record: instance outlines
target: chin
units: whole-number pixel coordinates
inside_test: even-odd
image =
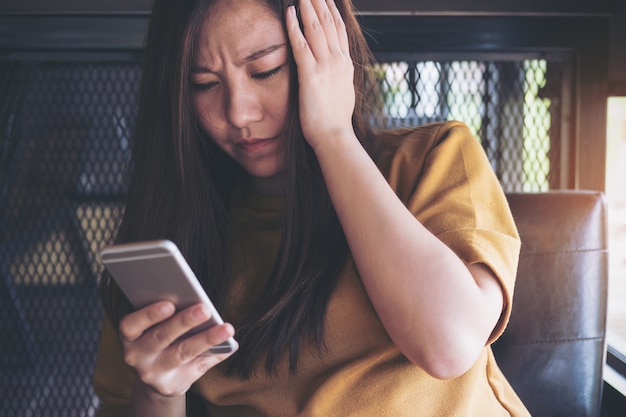
[[[282,173],[283,170],[281,165],[273,163],[260,166],[255,166],[243,167],[251,176],[256,177],[260,179],[271,179],[275,177],[279,177]]]

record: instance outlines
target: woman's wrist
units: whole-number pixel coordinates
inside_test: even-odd
[[[161,416],[174,417],[186,417],[186,398],[185,394],[177,396],[164,396],[152,387],[138,380],[134,388],[132,398],[126,413],[126,417],[141,417],[146,416],[157,417]]]
[[[333,158],[337,156],[344,156],[344,152],[352,152],[354,149],[363,148],[353,129],[349,129],[332,131],[331,133],[321,135],[323,139],[313,143],[309,142],[315,153],[318,159],[329,157]]]

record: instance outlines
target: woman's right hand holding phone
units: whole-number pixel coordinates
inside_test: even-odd
[[[180,410],[185,411],[185,395],[193,383],[207,371],[229,357],[233,353],[205,355],[208,349],[225,341],[234,335],[234,327],[227,323],[216,326],[182,340],[177,339],[198,325],[210,319],[210,312],[204,305],[198,304],[176,313],[174,304],[165,301],[152,304],[144,308],[129,314],[122,319],[119,326],[119,334],[123,344],[125,362],[136,370],[140,383],[136,388],[129,412],[134,408],[143,412],[150,411],[152,416],[163,415],[175,415]],[[156,407],[154,411],[146,409]]]

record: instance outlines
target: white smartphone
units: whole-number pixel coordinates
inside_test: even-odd
[[[177,311],[198,303],[202,303],[207,306],[211,314],[211,319],[182,336],[190,336],[218,324],[223,324],[223,321],[192,270],[175,244],[167,239],[142,242],[113,245],[102,248],[100,254],[103,263],[135,309],[139,309],[155,302],[167,300],[175,304]],[[231,338],[225,342],[209,349],[205,354],[229,353],[236,350],[238,344]]]

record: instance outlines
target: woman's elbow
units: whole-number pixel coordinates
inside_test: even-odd
[[[431,376],[437,379],[446,380],[455,378],[464,374],[475,364],[484,348],[484,345],[479,345],[467,343],[460,343],[457,341],[451,343],[447,343],[427,349],[422,349],[421,353],[405,353],[408,359],[415,364],[420,367]]]

